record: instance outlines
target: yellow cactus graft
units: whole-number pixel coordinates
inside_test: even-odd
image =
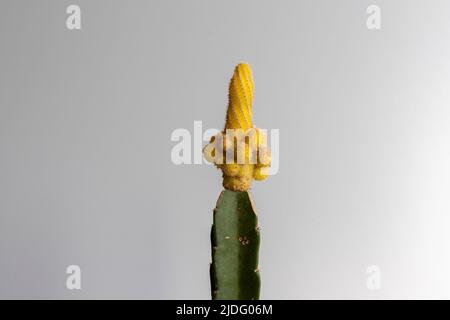
[[[263,180],[267,178],[271,160],[270,152],[267,146],[267,137],[264,131],[253,126],[253,113],[252,106],[254,95],[254,85],[251,67],[246,63],[239,63],[235,69],[229,87],[229,100],[226,118],[225,129],[217,135],[211,138],[210,143],[205,147],[204,152],[205,158],[216,165],[223,173],[223,185],[225,189],[236,191],[245,191],[249,190],[253,179],[258,180]]]

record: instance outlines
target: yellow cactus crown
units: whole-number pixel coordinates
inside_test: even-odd
[[[236,66],[230,82],[229,89],[229,100],[226,118],[225,129],[211,139],[210,143],[204,148],[204,155],[207,160],[215,164],[223,173],[223,186],[227,189],[237,191],[245,191],[251,188],[252,179],[263,180],[267,178],[271,160],[270,152],[267,146],[267,136],[264,131],[253,126],[253,113],[252,106],[254,95],[254,82],[251,68],[248,63],[241,63]]]

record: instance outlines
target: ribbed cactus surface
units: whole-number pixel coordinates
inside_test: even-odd
[[[259,299],[260,284],[260,277],[258,267],[258,260],[260,239],[257,216],[254,209],[250,195],[247,191],[243,192],[239,191],[223,190],[219,198],[214,213],[213,225],[211,231],[212,253],[212,262],[210,271],[211,281],[212,298],[219,300],[255,300]]]
[[[246,63],[240,63],[235,68],[229,87],[229,101],[226,119],[225,129],[241,129],[245,131],[249,129],[253,126],[253,117],[252,106],[254,95],[254,84],[252,72],[250,65]]]

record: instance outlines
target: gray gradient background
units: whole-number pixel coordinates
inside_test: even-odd
[[[259,212],[262,235],[260,265],[262,272],[262,299],[318,298],[450,298],[450,1],[73,1],[1,1],[0,18],[0,298],[92,298],[209,299],[210,227],[213,207],[221,189],[219,172],[205,165],[176,166],[170,161],[171,133],[176,128],[193,129],[193,120],[203,120],[204,128],[222,128],[227,99],[227,86],[236,62],[250,61],[256,82],[255,121],[259,127],[280,128],[280,171],[266,182],[255,184],[252,192]],[[82,266],[82,291],[67,291],[65,268],[72,263]],[[82,6],[82,31],[66,30],[66,7],[72,3]],[[382,7],[382,30],[369,32],[366,27],[366,7],[372,3]],[[373,264],[381,267],[381,290],[371,291],[366,288],[366,267]]]

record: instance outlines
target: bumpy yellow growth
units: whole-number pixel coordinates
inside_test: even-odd
[[[205,147],[204,152],[205,158],[216,165],[223,173],[223,184],[224,188],[235,191],[244,191],[249,190],[253,179],[258,180],[265,180],[268,176],[268,170],[271,161],[270,152],[267,147],[267,138],[263,131],[253,126],[253,116],[252,105],[254,94],[254,85],[252,73],[250,66],[246,63],[240,63],[235,69],[229,88],[229,101],[226,119],[225,129],[217,135],[211,138],[210,144]],[[244,146],[243,158],[239,158],[239,146]],[[230,152],[233,154],[229,157]]]

